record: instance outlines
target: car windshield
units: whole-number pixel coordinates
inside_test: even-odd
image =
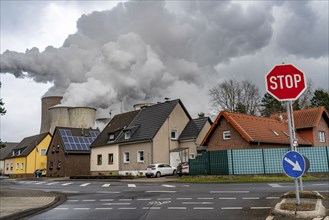
[[[152,165],[148,165],[147,168],[155,168],[155,165],[151,164]]]

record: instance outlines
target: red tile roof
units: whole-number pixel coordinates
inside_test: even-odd
[[[280,121],[274,118],[270,118],[254,116],[244,114],[228,112],[221,112],[216,119],[211,128],[208,132],[206,136],[201,145],[206,145],[209,139],[213,132],[217,128],[219,121],[225,118],[239,133],[247,142],[271,143],[276,144],[290,144],[289,138],[288,123],[285,121]],[[296,134],[298,141],[299,145],[312,145],[312,143],[300,135]]]
[[[329,115],[325,108],[323,107],[317,107],[315,108],[311,108],[302,110],[294,111],[293,114],[295,127],[296,129],[309,128],[318,126],[322,115],[329,125]],[[287,119],[287,115],[288,114],[284,113],[282,115],[284,119]],[[273,118],[277,118],[279,114],[274,114],[276,115],[270,116]]]

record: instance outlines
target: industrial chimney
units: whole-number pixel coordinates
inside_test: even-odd
[[[63,97],[61,96],[50,96],[46,97],[43,97],[41,101],[42,103],[41,109],[42,107],[41,114],[41,124],[40,133],[50,132],[48,131],[50,130],[51,118],[49,108],[59,104]]]

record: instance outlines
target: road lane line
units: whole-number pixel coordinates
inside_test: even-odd
[[[157,198],[157,200],[171,200],[171,198]]]
[[[252,207],[249,209],[271,209],[271,207]]]
[[[237,198],[231,197],[221,197],[218,199],[223,200],[235,200]]]
[[[119,199],[119,201],[132,201],[132,199]]]
[[[244,197],[241,199],[246,200],[256,200],[261,198],[258,197]]]
[[[185,207],[169,207],[166,209],[175,210],[184,210],[187,208]]]
[[[109,194],[117,194],[122,192],[112,191],[96,191],[96,193]]]
[[[100,199],[101,202],[104,202],[113,201],[113,199]]]
[[[117,209],[124,210],[134,210],[138,208],[135,207],[122,207]]]
[[[83,187],[90,185],[90,183],[85,183],[83,184],[79,185]]]
[[[68,210],[70,208],[53,208],[56,210]]]
[[[106,204],[102,204],[105,205],[129,205],[132,203],[104,203]]]
[[[90,208],[73,208],[73,210],[90,210]]]
[[[144,191],[147,193],[175,193],[178,191]]]
[[[178,200],[192,200],[192,198],[175,198]]]
[[[38,184],[44,184],[48,182],[38,182],[34,184],[40,185]]]
[[[150,198],[141,198],[136,200],[140,201],[148,201],[152,199]]]
[[[103,184],[102,187],[108,187],[112,184]]]
[[[81,200],[84,202],[93,202],[97,200],[92,199],[87,199],[85,200]]]
[[[160,207],[143,207],[142,209],[146,210],[150,209],[155,210],[159,210],[162,208]]]
[[[94,208],[97,210],[112,210],[114,208],[110,207],[105,207],[107,208]]]
[[[284,187],[280,185],[275,183],[271,183],[273,184],[267,184],[270,186],[275,188],[280,187]]]
[[[61,184],[63,186],[65,186],[73,184],[72,182],[70,182]]]
[[[46,184],[47,185],[52,185],[60,183],[58,182],[53,182]]]
[[[63,193],[79,193],[81,191],[60,191]]]
[[[280,199],[280,197],[266,197],[266,199]]]
[[[78,202],[80,200],[66,200],[69,202]]]
[[[177,187],[173,185],[162,184],[162,186],[167,187]]]
[[[136,185],[134,184],[128,184],[128,187],[136,187]]]
[[[212,210],[215,208],[211,207],[193,207],[193,209],[198,210]]]
[[[188,205],[192,205],[195,204],[193,205],[201,204],[202,205],[213,204],[213,202],[182,202],[183,206],[184,204]]]
[[[210,191],[210,193],[250,193],[250,191]]]
[[[240,210],[243,208],[241,207],[223,207],[220,209],[225,210]]]
[[[210,197],[204,197],[202,198],[196,198],[199,200],[211,200],[215,198]]]

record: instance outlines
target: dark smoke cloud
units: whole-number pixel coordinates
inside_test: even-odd
[[[31,77],[37,82],[52,82],[53,85],[45,95],[64,95],[63,104],[72,105],[90,105],[94,107],[106,109],[111,105],[119,103],[123,101],[129,105],[138,101],[155,101],[167,94],[174,94],[170,89],[174,88],[179,89],[179,85],[187,85],[191,88],[199,88],[203,90],[210,76],[217,74],[215,66],[220,64],[229,62],[233,58],[255,53],[268,45],[273,37],[273,24],[275,20],[272,14],[274,6],[280,7],[286,3],[273,3],[263,2],[245,6],[233,1],[182,1],[178,2],[152,1],[135,1],[118,4],[113,10],[90,13],[81,17],[77,22],[77,33],[68,36],[61,48],[55,48],[50,46],[41,52],[35,47],[23,53],[19,53],[12,51],[5,51],[1,56],[1,73],[9,72],[18,77]],[[320,45],[325,42],[324,38],[329,36],[322,29],[315,25],[318,19],[314,11],[310,9],[307,3],[302,2],[300,7],[287,3],[291,10],[288,16],[293,21],[279,27],[284,33],[277,38],[277,43],[293,54],[316,57],[328,54],[328,50],[321,50]],[[319,35],[315,44],[316,48],[306,48],[309,52],[297,50],[298,44],[308,41],[313,32],[307,33],[295,41],[291,33],[301,31],[301,23],[306,23],[305,27],[312,29]],[[181,87],[177,96],[185,91]],[[283,40],[290,37],[288,42]]]

